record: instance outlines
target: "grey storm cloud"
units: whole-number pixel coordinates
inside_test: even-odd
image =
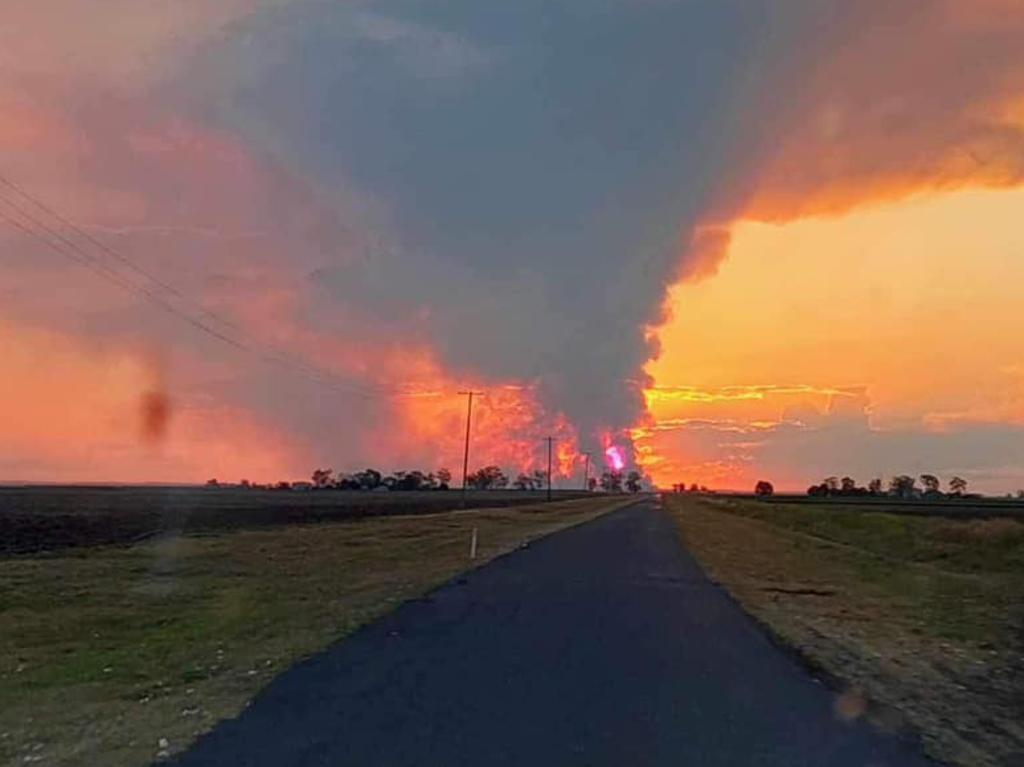
[[[447,366],[502,379],[538,380],[546,405],[565,413],[587,437],[603,427],[626,428],[642,413],[642,367],[658,350],[645,329],[659,321],[666,288],[681,274],[681,236],[696,224],[751,127],[741,116],[757,109],[757,84],[769,71],[757,60],[787,46],[803,27],[803,2],[782,11],[747,2],[610,2],[398,2],[292,3],[249,19],[195,61],[196,75],[183,77],[195,108],[328,188],[356,190],[377,212],[357,226],[379,229],[360,258],[328,258],[307,277],[317,290],[309,315],[329,327],[339,307],[355,308],[361,321],[428,336]]]

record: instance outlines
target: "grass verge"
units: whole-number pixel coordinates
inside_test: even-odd
[[[236,715],[274,675],[400,604],[533,539],[593,518],[631,502],[620,497],[589,499],[507,509],[476,510],[239,532],[218,536],[168,538],[130,547],[104,547],[0,560],[0,764],[138,765],[182,749],[218,721]],[[479,530],[477,559],[468,559],[472,528]]]
[[[749,501],[666,497],[687,546],[712,578],[725,585],[743,606],[775,636],[847,689],[838,699],[837,714],[847,716],[869,715],[886,728],[909,728],[920,735],[929,754],[954,764],[992,767],[1024,764],[1024,601],[1024,523],[1003,519],[958,521],[829,508],[771,504]]]

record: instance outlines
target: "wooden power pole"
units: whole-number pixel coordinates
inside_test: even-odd
[[[468,476],[468,464],[470,443],[472,410],[473,400],[474,396],[482,394],[482,392],[476,392],[471,390],[457,392],[461,396],[467,396],[467,412],[465,438],[463,472],[462,483],[463,505],[465,505]]]
[[[554,438],[550,436],[546,438],[547,446],[547,500],[549,503],[552,499],[552,455]]]

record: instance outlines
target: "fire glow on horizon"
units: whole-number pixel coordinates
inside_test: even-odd
[[[605,451],[606,463],[615,471],[621,471],[625,468],[626,462],[622,450],[618,445],[610,445]]]

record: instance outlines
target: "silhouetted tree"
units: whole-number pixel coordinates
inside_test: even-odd
[[[508,478],[498,466],[490,465],[480,469],[467,478],[467,483],[470,487],[480,490],[500,489],[506,487],[508,483]]]
[[[436,471],[436,476],[438,483],[438,489],[445,490],[449,489],[451,481],[451,473],[449,469],[445,468],[441,468]]]
[[[855,493],[857,489],[855,480],[848,476],[844,476],[840,481],[840,492],[845,495],[851,495]]]
[[[625,484],[626,489],[631,493],[637,493],[640,491],[642,482],[642,476],[637,470],[633,470],[628,473]]]
[[[589,492],[594,492],[598,484],[597,478],[593,477],[589,477],[587,481],[588,489]]]
[[[383,483],[391,490],[404,492],[408,492],[422,490],[426,485],[426,477],[421,471],[415,470],[413,471],[402,471],[396,472],[391,476],[384,479]]]
[[[829,495],[834,494],[839,490],[839,482],[838,478],[834,476],[830,476],[825,479],[823,483],[827,489]]]
[[[520,473],[511,485],[516,489],[523,491],[534,490],[535,488],[534,480],[533,476],[524,473]]]
[[[382,485],[383,481],[383,476],[379,471],[369,468],[363,471],[355,473],[352,478],[357,484],[360,490],[374,490]]]
[[[872,495],[882,495],[883,484],[881,478],[873,478],[868,484],[868,492]]]
[[[623,476],[621,471],[605,471],[600,478],[600,486],[607,492],[621,492],[622,488]]]
[[[896,497],[903,499],[912,498],[917,492],[916,483],[914,478],[908,475],[897,475],[890,480],[889,489],[890,494]]]
[[[771,482],[763,480],[756,482],[754,493],[758,496],[765,497],[772,496],[774,493],[774,488]]]
[[[332,484],[332,479],[333,471],[330,469],[316,469],[312,474],[311,479],[315,488],[320,489],[326,488]]]
[[[958,476],[955,476],[950,479],[948,484],[951,495],[959,497],[964,495],[967,489],[968,484],[966,480]]]
[[[940,488],[940,479],[934,475],[928,474],[923,474],[919,476],[924,489],[924,494],[930,496],[941,495]]]

